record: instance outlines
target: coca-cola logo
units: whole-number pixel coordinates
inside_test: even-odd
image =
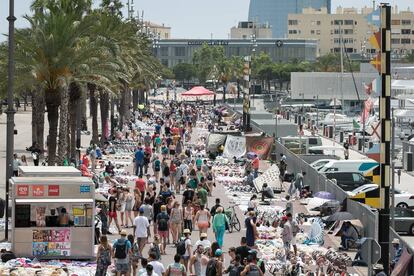
[[[32,188],[32,195],[37,197],[44,196],[44,186],[42,185],[33,185]]]
[[[28,196],[29,194],[29,186],[27,185],[17,185],[17,195],[20,196]]]
[[[49,185],[48,188],[48,195],[51,196],[59,196],[60,192],[60,188],[59,185]]]

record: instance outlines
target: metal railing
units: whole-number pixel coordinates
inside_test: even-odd
[[[332,181],[328,179],[313,168],[299,156],[293,153],[280,143],[277,140],[276,145],[276,156],[278,160],[281,153],[282,154],[286,155],[287,166],[287,170],[294,173],[301,172],[306,172],[304,179],[304,184],[310,186],[311,190],[315,193],[319,191],[326,191],[335,195],[336,199],[341,202],[346,199],[347,211],[354,215],[355,218],[360,220],[364,228],[364,233],[359,233],[366,237],[378,238],[378,212],[368,206],[347,198],[347,193]]]

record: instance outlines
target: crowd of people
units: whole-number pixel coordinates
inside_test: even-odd
[[[115,275],[221,275],[225,273],[232,275],[263,275],[265,269],[262,261],[258,264],[257,251],[252,240],[253,230],[249,232],[241,240],[240,247],[231,247],[229,253],[231,266],[225,268],[223,251],[224,235],[229,222],[219,198],[216,199],[216,204],[209,209],[208,198],[212,196],[215,184],[212,166],[203,149],[190,141],[203,138],[192,136],[195,122],[208,112],[196,106],[171,102],[164,109],[149,113],[140,112],[133,115],[133,119],[123,125],[122,130],[117,133],[118,138],[131,140],[137,145],[133,155],[133,172],[136,176],[134,186],[118,182],[114,177],[114,165],[109,162],[105,168],[105,182],[110,183],[111,187],[108,191],[108,205],[101,208],[99,214],[102,221],[102,234],[98,250],[96,275],[106,275],[111,264],[115,263]],[[173,263],[165,267],[160,261],[167,252],[167,245],[174,245],[176,253]],[[136,126],[137,121],[147,122],[152,121],[154,125],[154,131],[140,131]],[[111,246],[107,235],[121,235]],[[198,231],[198,240],[192,240],[192,231]],[[214,233],[214,238],[207,233],[210,227]],[[89,150],[86,160],[91,159]],[[130,234],[128,228],[133,228]]]

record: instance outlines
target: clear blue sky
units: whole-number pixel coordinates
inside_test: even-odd
[[[172,27],[172,36],[175,38],[209,38],[212,33],[215,38],[226,38],[232,26],[236,25],[238,21],[246,20],[248,15],[249,0],[148,0],[135,0],[135,10],[144,10],[144,19],[159,23],[163,23]],[[33,0],[15,0],[16,14],[17,19],[16,26],[21,27],[27,26],[25,20],[21,18],[22,15],[30,13],[29,6]],[[333,13],[338,5],[346,7],[353,7],[372,6],[372,0],[332,0]],[[0,34],[8,33],[8,25],[6,19],[8,12],[8,6],[9,0],[0,0]],[[398,5],[400,10],[410,7],[414,11],[414,0],[389,0],[390,5]],[[100,3],[100,0],[94,0],[96,5]],[[2,36],[0,42],[6,39]],[[386,2],[377,0],[377,3]],[[122,0],[125,4],[128,0]]]

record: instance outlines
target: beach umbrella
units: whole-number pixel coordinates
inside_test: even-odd
[[[307,202],[308,208],[309,209],[313,209],[311,208],[319,207],[325,203],[326,202],[331,201],[328,199],[326,199],[314,197],[314,198],[309,199],[308,204]]]
[[[351,213],[347,212],[337,212],[333,214],[325,219],[324,220],[329,222],[330,221],[338,221],[349,220],[353,220],[355,217]]]
[[[332,193],[324,191],[321,191],[316,193],[315,192],[314,197],[318,198],[327,199],[334,200],[336,199],[335,195],[332,194]]]

